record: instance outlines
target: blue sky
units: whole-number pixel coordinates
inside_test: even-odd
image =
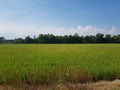
[[[23,37],[27,35],[31,35],[31,36],[40,34],[41,33],[49,33],[57,35],[71,34],[78,33],[81,35],[88,35],[93,34],[93,35],[99,32],[102,33],[119,34],[120,30],[120,11],[119,13],[120,7],[120,0],[0,0],[0,36],[4,36],[8,38],[12,38]]]

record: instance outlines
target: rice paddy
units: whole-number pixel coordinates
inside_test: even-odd
[[[120,79],[120,45],[118,44],[1,44],[0,47],[0,84],[3,84],[26,83],[31,85],[36,84],[45,84],[70,82],[71,83],[82,83],[94,81],[105,80],[111,80]]]

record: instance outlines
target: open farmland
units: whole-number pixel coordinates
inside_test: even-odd
[[[59,83],[69,82],[72,83],[84,83],[89,81],[110,80],[119,79],[120,77],[120,45],[118,44],[39,44],[28,44],[30,45],[24,44],[1,44],[0,47],[0,83],[3,84],[25,83],[28,84],[49,84],[58,82]]]

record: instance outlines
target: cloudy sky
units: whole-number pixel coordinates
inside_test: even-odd
[[[0,36],[3,36],[7,38],[13,38],[24,37],[28,35],[32,36],[37,35],[42,33],[46,34],[51,33],[49,34],[61,35],[78,33],[81,35],[94,35],[97,33],[102,33],[106,34],[108,33],[113,35],[115,34],[119,34],[120,32],[120,11],[119,13],[120,7],[120,0],[0,0]]]

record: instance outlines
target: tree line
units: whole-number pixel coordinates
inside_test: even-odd
[[[80,36],[78,35],[80,34],[76,33],[73,35],[68,35],[60,36],[56,36],[52,34],[41,34],[38,36],[36,37],[35,35],[34,37],[26,36],[24,39],[22,38],[10,39],[12,40],[8,39],[3,38],[5,37],[0,37],[0,43],[8,43],[23,44],[33,44],[35,43],[38,44],[36,43],[41,44],[55,44],[59,43],[57,44],[62,43],[72,43],[70,44],[75,43],[120,43],[120,34],[118,35],[113,35],[113,36],[109,34],[103,35],[105,34],[99,33],[95,35]]]

